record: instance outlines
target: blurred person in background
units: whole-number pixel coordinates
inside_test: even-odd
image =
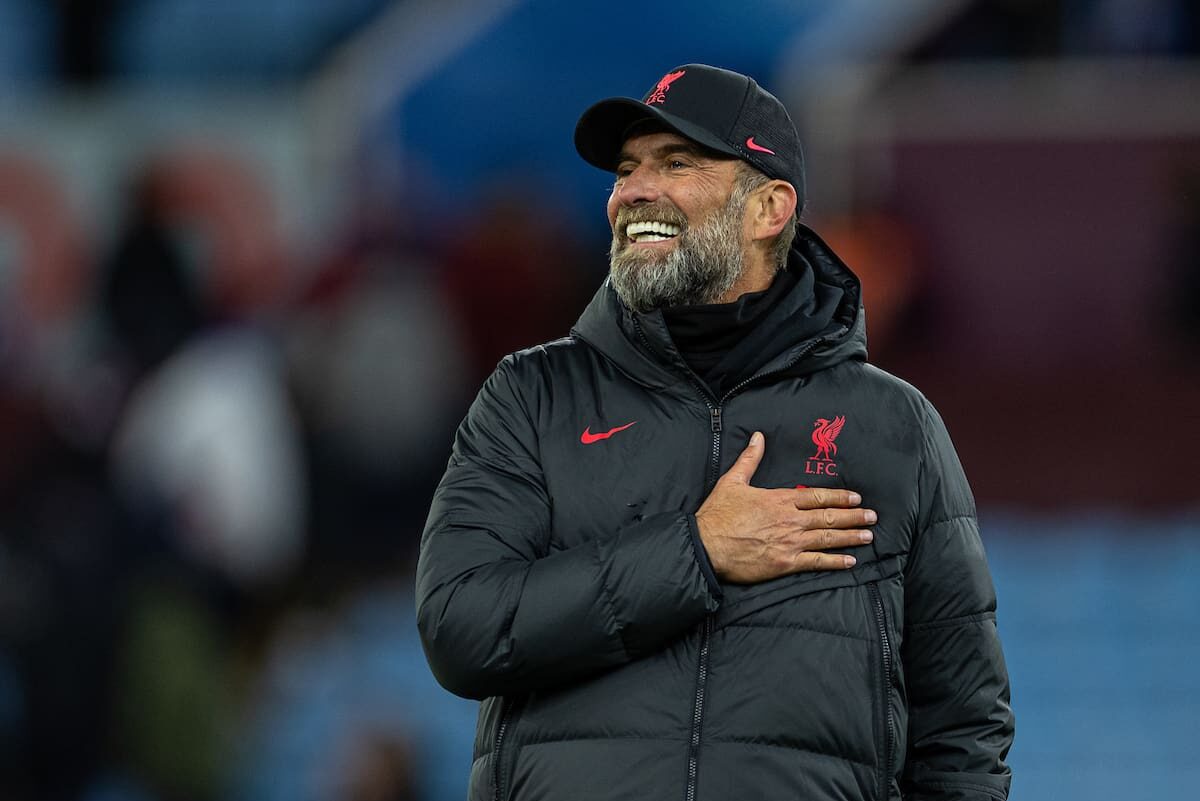
[[[107,494],[119,511],[115,531],[118,577],[92,606],[113,609],[105,673],[87,682],[107,704],[105,728],[83,798],[145,797],[201,801],[219,796],[226,778],[227,740],[234,723],[233,631],[239,616],[254,605],[258,595],[287,577],[300,557],[304,531],[302,473],[293,417],[284,388],[281,364],[269,339],[219,288],[218,254],[224,253],[221,224],[194,204],[215,172],[185,159],[153,158],[140,164],[130,180],[126,209],[111,251],[101,264],[98,299],[104,330],[103,356],[120,386],[112,419],[103,437]]]
[[[211,221],[198,219],[176,205],[178,195],[189,190],[190,173],[150,163],[136,181],[128,221],[107,268],[105,298],[113,333],[127,364],[130,391],[110,444],[111,467],[117,488],[136,515],[161,527],[184,554],[246,588],[283,576],[299,558],[303,542],[304,485],[296,422],[284,387],[282,361],[271,340],[217,303],[197,276],[211,277],[213,264],[193,265],[183,244],[185,232],[201,241],[194,250],[208,255],[219,251],[219,235]]]
[[[781,102],[744,75],[693,63],[668,71],[642,99],[606,99],[586,110],[576,129],[575,146],[587,162],[617,174],[607,209],[612,233],[609,276],[568,337],[506,357],[485,384],[459,430],[423,536],[417,574],[418,625],[434,675],[451,692],[482,701],[470,780],[471,799],[776,798],[994,799],[1007,797],[1011,773],[1004,763],[1014,732],[1007,674],[995,625],[995,597],[975,518],[974,501],[938,412],[912,387],[865,363],[865,326],[858,278],[798,217],[804,206],[804,166],[797,133]]]
[[[310,523],[308,560],[327,566],[414,559],[425,508],[443,464],[437,444],[446,442],[469,398],[464,335],[455,318],[453,297],[440,283],[442,272],[436,248],[428,241],[430,223],[414,189],[385,167],[371,140],[361,144],[351,176],[349,217],[303,289],[285,327],[294,393],[303,419],[310,471]],[[397,548],[397,530],[404,532]]]

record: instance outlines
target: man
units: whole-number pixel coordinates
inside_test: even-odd
[[[994,622],[995,601],[967,484],[939,416],[914,388],[866,364],[859,281],[797,217],[804,200],[803,162],[796,130],[781,103],[744,75],[691,63],[668,72],[640,101],[614,97],[583,114],[574,139],[584,159],[617,175],[607,210],[612,229],[611,275],[567,338],[506,357],[483,388],[460,428],[423,537],[417,580],[418,623],[433,673],[451,692],[481,700],[470,799],[955,799],[1006,799],[1010,773],[1003,761],[1014,735],[1007,676]]]

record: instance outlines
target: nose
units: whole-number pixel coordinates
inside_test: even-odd
[[[640,203],[654,203],[660,196],[660,190],[657,179],[657,174],[649,165],[643,164],[636,167],[629,173],[618,180],[614,188],[614,197],[621,205],[630,206]]]

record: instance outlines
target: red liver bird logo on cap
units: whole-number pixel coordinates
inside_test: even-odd
[[[666,93],[670,88],[671,84],[685,74],[686,70],[682,70],[666,74],[657,84],[650,96],[645,102],[647,104],[664,103]]]
[[[845,423],[845,416],[837,416],[831,421],[825,418],[819,418],[814,424],[814,430],[812,436],[812,441],[817,447],[817,453],[811,458],[831,461],[838,451],[835,442]]]

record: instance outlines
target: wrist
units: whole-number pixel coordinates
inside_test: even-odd
[[[717,573],[712,561],[711,556],[703,541],[700,527],[699,514],[694,515],[688,515],[689,528],[696,560],[707,583],[711,594],[719,600],[722,594]]]

